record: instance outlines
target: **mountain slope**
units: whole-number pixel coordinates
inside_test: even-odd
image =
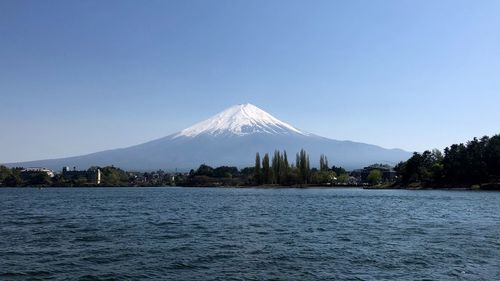
[[[58,170],[65,166],[76,167],[84,169],[95,165],[99,166],[112,165],[129,170],[138,170],[142,171],[159,169],[170,170],[188,170],[196,167],[203,163],[215,166],[223,165],[252,166],[256,152],[265,153],[272,153],[275,149],[286,150],[289,154],[289,158],[293,159],[296,152],[303,148],[309,153],[313,164],[318,161],[320,154],[325,154],[329,159],[330,164],[340,165],[349,169],[362,167],[374,163],[383,163],[394,164],[410,157],[410,153],[399,149],[385,149],[374,145],[345,141],[332,140],[305,132],[277,119],[268,113],[250,104],[234,106],[200,123],[172,135],[142,144],[126,148],[104,151],[82,156],[59,159],[43,160],[9,164],[9,166],[23,166],[27,167],[40,166]]]
[[[303,135],[310,135],[301,131],[286,123],[279,120],[268,113],[251,104],[244,104],[230,107],[222,112],[215,115],[208,119],[183,130],[173,137],[194,137],[202,135],[221,136],[243,136],[257,133],[278,134],[292,135],[296,134]]]

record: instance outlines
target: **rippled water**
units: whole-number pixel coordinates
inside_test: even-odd
[[[323,280],[500,280],[500,194],[496,192],[372,190],[350,189],[211,189],[189,188],[91,188],[87,189],[0,189],[0,279],[13,280],[65,280],[70,279],[95,280]]]

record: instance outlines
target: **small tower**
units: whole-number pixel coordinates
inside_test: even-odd
[[[96,172],[96,184],[98,184],[98,186],[101,182],[101,172],[99,168],[98,168]]]

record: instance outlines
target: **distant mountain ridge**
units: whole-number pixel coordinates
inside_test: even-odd
[[[256,152],[265,153],[272,153],[275,149],[286,150],[291,157],[303,147],[311,156],[311,162],[314,167],[321,154],[325,154],[331,164],[343,166],[348,169],[360,168],[374,163],[395,164],[410,157],[411,153],[398,149],[387,149],[373,145],[348,141],[339,141],[318,136],[298,129],[274,117],[270,114],[251,104],[243,104],[231,107],[207,119],[181,131],[165,137],[141,144],[125,148],[102,151],[86,155],[66,158],[31,161],[16,163],[10,163],[6,166],[43,167],[59,170],[64,166],[75,166],[79,169],[85,169],[94,166],[103,166],[112,165],[128,170],[144,171],[161,169],[171,171],[175,170],[183,171],[195,168],[202,164],[217,166],[228,165],[241,167],[254,165],[254,157]]]

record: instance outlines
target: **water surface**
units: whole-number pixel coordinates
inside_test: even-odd
[[[15,189],[5,188],[0,190],[0,279],[13,280],[66,280],[70,279],[93,280],[209,280],[500,280],[500,192],[373,190],[349,189],[222,189],[200,188],[103,188]]]

